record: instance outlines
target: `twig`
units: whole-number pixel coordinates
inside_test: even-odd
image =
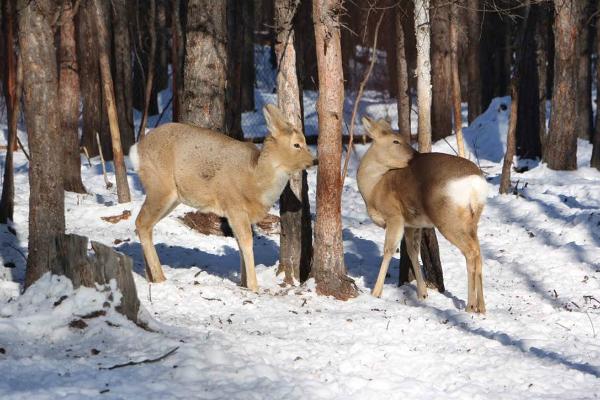
[[[28,161],[30,161],[30,157],[25,148],[23,144],[17,134],[16,137],[17,142],[19,146],[23,152]]]
[[[586,309],[585,313],[589,320],[589,321],[592,328],[593,334],[594,339],[596,337],[596,333],[594,325],[591,318],[588,313]]]
[[[103,174],[107,190],[108,189],[112,188],[112,184],[108,179],[105,165],[105,161],[103,155],[102,148],[99,135],[97,131],[96,133],[96,138],[98,146],[100,158],[101,158],[101,162],[102,166]]]
[[[7,246],[13,249],[19,253],[26,262],[27,262],[27,258],[23,252],[18,248],[10,243],[5,243],[5,246]]]
[[[90,167],[91,169],[92,165],[88,150],[87,149],[85,146],[80,147],[83,149],[84,153],[85,156],[88,162],[89,167]]]
[[[359,103],[363,93],[366,84],[372,71],[376,58],[378,34],[380,26],[385,12],[382,12],[376,25],[373,44],[373,53],[370,65],[359,87],[359,90],[354,104],[350,127],[348,148],[344,164],[342,175],[341,184],[343,186],[347,173],[349,161],[353,147],[355,119]]]
[[[171,97],[163,109],[154,127],[156,128],[160,123],[166,111],[169,107],[171,104],[173,100],[173,96],[171,96]]]
[[[98,369],[103,370],[111,370],[124,367],[136,365],[154,363],[163,360],[173,354],[178,350],[179,346],[177,346],[168,352],[157,358],[151,359],[146,359],[139,361],[131,361],[123,364],[119,364],[109,367],[101,367]]]

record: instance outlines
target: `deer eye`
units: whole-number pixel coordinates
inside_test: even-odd
[[[394,140],[393,143],[396,144],[400,144],[400,141],[396,140]]]
[[[294,147],[300,149],[301,147],[302,146],[298,143],[296,143],[295,142]]]

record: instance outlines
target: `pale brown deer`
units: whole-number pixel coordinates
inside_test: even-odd
[[[130,150],[130,157],[146,191],[146,199],[136,219],[136,226],[145,257],[147,277],[154,283],[166,280],[153,243],[152,232],[154,225],[168,214],[181,202],[202,212],[211,212],[227,218],[239,246],[242,285],[256,292],[258,288],[254,264],[252,231],[250,225],[263,219],[282,192],[289,179],[290,174],[314,165],[316,161],[307,146],[304,135],[288,123],[278,108],[268,104],[263,110],[270,134],[265,139],[261,150],[251,143],[238,141],[218,132],[180,123],[164,124],[152,131]]]
[[[440,153],[419,153],[413,149],[404,137],[394,132],[385,120],[374,121],[363,117],[363,125],[373,142],[361,160],[357,175],[358,188],[366,204],[367,211],[374,223],[385,229],[384,253],[378,277],[372,292],[375,297],[380,297],[390,261],[404,235],[410,260],[413,264],[417,285],[417,294],[420,299],[427,298],[427,291],[418,260],[421,236],[421,228],[436,227],[442,235],[462,252],[466,259],[468,282],[468,299],[466,311],[485,313],[482,276],[482,258],[477,233],[478,223],[486,201],[488,186],[479,168],[467,159]]]

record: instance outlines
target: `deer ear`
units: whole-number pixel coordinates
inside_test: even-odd
[[[387,132],[389,131],[393,131],[390,122],[385,119],[379,119],[377,122],[377,123],[383,131]]]
[[[267,104],[263,109],[263,114],[265,118],[268,129],[272,136],[277,137],[288,132],[289,128],[289,124],[283,115],[279,108],[272,104]]]
[[[380,133],[375,122],[367,116],[363,116],[361,120],[367,134],[374,140],[380,137]]]

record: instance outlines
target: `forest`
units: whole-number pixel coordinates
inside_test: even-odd
[[[593,0],[0,0],[0,174],[0,397],[4,399],[107,398],[315,399],[448,398],[595,398],[600,389],[600,115],[597,109],[600,80],[600,2]]]

